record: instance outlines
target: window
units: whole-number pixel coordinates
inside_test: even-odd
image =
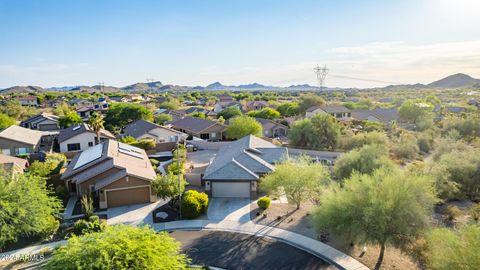
[[[15,148],[15,153],[16,155],[20,155],[29,154],[31,152],[30,149],[31,148],[25,148],[21,147],[23,148]]]
[[[0,149],[0,153],[4,154],[5,155],[10,155],[11,154],[10,149]]]
[[[94,145],[93,142],[88,142],[88,146],[91,147]]]
[[[216,138],[216,133],[210,133],[210,137],[212,138]]]
[[[67,150],[70,151],[76,151],[80,150],[80,143],[75,143],[71,144],[68,144],[67,146]]]

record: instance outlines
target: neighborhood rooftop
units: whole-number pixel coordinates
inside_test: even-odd
[[[236,141],[230,143],[220,149],[215,157],[207,168],[204,175],[204,179],[214,180],[215,179],[254,180],[260,179],[258,173],[267,173],[272,171],[273,167],[272,163],[279,161],[288,153],[285,148],[279,147],[265,140],[256,137],[251,134]]]
[[[93,132],[87,124],[84,123],[79,125],[74,125],[65,129],[61,130],[58,136],[58,142],[60,143],[65,141],[76,136],[85,132]],[[108,131],[104,129],[103,128],[100,132],[101,137],[102,136],[112,138],[116,138],[113,134]]]
[[[126,126],[123,131],[123,134],[127,136],[131,136],[135,138],[136,138],[154,129],[158,128],[168,130],[176,133],[180,135],[183,133],[164,127],[159,125],[145,120],[140,119]]]
[[[9,127],[0,132],[0,138],[3,138],[15,141],[20,142],[26,143],[32,145],[36,145],[40,140],[42,136],[42,132],[40,131],[29,129],[14,125],[13,125]]]

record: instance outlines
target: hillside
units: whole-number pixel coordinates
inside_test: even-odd
[[[160,93],[158,92],[195,91],[200,91],[204,90],[215,91],[239,91],[243,90],[258,91],[263,91],[267,90],[272,91],[278,90],[279,91],[285,90],[296,91],[315,91],[320,89],[318,87],[307,84],[292,85],[287,87],[273,86],[267,86],[259,83],[255,83],[238,85],[225,85],[219,82],[215,82],[206,86],[196,86],[194,87],[168,84],[163,84],[159,81],[145,83],[141,82],[122,87],[104,86],[103,91],[107,93],[116,92],[135,92],[139,93],[146,92]],[[430,88],[480,88],[480,79],[476,79],[466,74],[461,73],[457,73],[425,85],[420,83],[414,84],[391,85],[374,89],[387,90],[415,89]],[[101,92],[101,85],[93,85],[95,86],[55,87],[45,89],[37,86],[16,86],[0,90],[1,94],[16,93],[41,92],[48,91],[72,91]],[[362,90],[355,88],[337,88],[325,87],[324,90]]]
[[[446,88],[458,88],[469,87],[474,85],[480,83],[480,79],[476,79],[466,74],[460,73],[456,73],[458,74],[451,75],[439,80],[433,82],[427,85],[431,87]]]

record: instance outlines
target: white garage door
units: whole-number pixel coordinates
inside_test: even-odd
[[[242,182],[238,183],[232,182],[213,182],[212,185],[212,196],[215,197],[227,197],[242,198],[246,198],[250,197],[250,183],[248,182]]]

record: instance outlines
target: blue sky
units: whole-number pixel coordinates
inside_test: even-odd
[[[323,1],[255,1],[251,0],[223,1],[132,1],[100,1],[0,0],[0,88],[16,85],[60,86],[67,85],[91,85],[102,81],[109,85],[122,86],[152,78],[169,84],[190,85],[204,85],[217,81],[227,84],[242,84],[256,82],[271,85],[316,84],[312,69],[315,64],[328,65],[330,72],[326,82],[327,86],[356,87],[382,86],[390,83],[405,83],[428,82],[460,71],[480,78],[480,1],[471,0]]]

